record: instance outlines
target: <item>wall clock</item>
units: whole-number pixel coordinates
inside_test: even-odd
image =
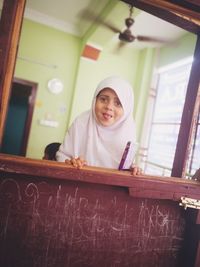
[[[58,94],[62,92],[64,86],[61,80],[56,78],[54,78],[48,81],[48,85],[46,86],[48,86],[48,90],[52,93],[54,94]]]

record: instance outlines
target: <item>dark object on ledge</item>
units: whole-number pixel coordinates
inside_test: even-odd
[[[45,147],[43,159],[49,160],[53,160],[56,161],[56,153],[58,150],[61,144],[62,143],[56,142],[54,142],[49,144]]]

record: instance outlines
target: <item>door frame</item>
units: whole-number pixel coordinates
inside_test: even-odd
[[[38,86],[38,83],[18,78],[14,78],[11,84],[16,83],[21,85],[30,87],[31,92],[28,101],[28,110],[23,133],[23,139],[21,149],[21,156],[25,156],[26,154],[27,147],[30,131],[32,120],[35,103],[36,99],[36,95]]]

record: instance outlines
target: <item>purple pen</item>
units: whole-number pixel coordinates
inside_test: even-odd
[[[118,170],[122,170],[124,166],[125,161],[127,157],[130,147],[131,143],[129,140],[127,143],[124,151],[119,165]]]

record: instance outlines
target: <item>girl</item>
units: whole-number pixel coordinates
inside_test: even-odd
[[[135,124],[133,118],[133,106],[134,100],[132,87],[128,82],[119,77],[111,76],[100,82],[96,89],[93,99],[91,109],[83,113],[76,118],[67,132],[64,141],[56,155],[57,161],[64,162],[71,164],[75,167],[80,168],[85,165],[87,165],[118,169],[119,167],[126,144],[130,141],[131,145],[123,167],[126,169],[132,169],[132,174],[140,174],[141,170],[133,165],[136,135],[135,130]]]

